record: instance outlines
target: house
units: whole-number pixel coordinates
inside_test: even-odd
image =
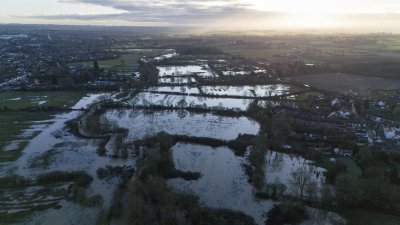
[[[387,140],[392,140],[396,138],[396,133],[394,129],[393,128],[385,127],[384,128],[384,135]]]

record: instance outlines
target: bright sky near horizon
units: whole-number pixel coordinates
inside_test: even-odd
[[[8,1],[0,2],[0,23],[75,24],[104,25],[200,25],[204,26],[211,23],[216,26],[225,26],[229,23],[233,27],[257,27],[268,28],[272,27],[317,28],[352,26],[362,27],[366,28],[380,25],[387,29],[398,26],[396,20],[400,18],[400,0],[16,0]]]

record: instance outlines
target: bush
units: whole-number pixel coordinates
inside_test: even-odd
[[[268,212],[267,217],[268,217],[265,223],[267,225],[276,225],[295,224],[299,224],[303,221],[307,219],[308,217],[305,207],[300,204],[293,203],[289,202],[278,205],[274,205],[274,207]]]
[[[6,188],[21,187],[26,186],[32,183],[32,181],[31,180],[21,176],[15,175],[11,176],[5,177],[0,178],[0,188]]]
[[[129,178],[132,177],[134,170],[133,168],[126,168],[119,166],[114,167],[110,166],[106,166],[105,168],[100,168],[96,171],[97,175],[98,178],[103,179],[107,178],[108,177],[120,176]]]
[[[84,185],[88,182],[90,183],[92,179],[91,176],[86,173],[82,171],[68,172],[58,171],[55,171],[47,173],[43,174],[40,174],[36,179],[37,183],[39,184],[43,184],[52,183],[73,181],[74,182],[79,180],[80,185]]]
[[[105,138],[104,141],[103,139],[99,146],[97,150],[97,154],[100,156],[105,156],[106,152],[106,146],[110,139],[110,137],[107,137],[109,138]]]
[[[79,186],[80,187],[88,187],[91,183],[93,180],[93,179],[90,175],[86,174],[83,174],[79,176],[75,183],[75,185]]]
[[[159,144],[162,151],[168,151],[173,145],[174,144],[172,136],[164,132],[160,132],[157,137],[157,141]]]
[[[83,203],[83,206],[90,207],[96,207],[102,205],[103,201],[103,199],[101,195],[95,195],[85,199]]]
[[[97,172],[97,177],[101,179],[103,179],[109,176],[109,171],[105,168],[99,168],[98,170],[97,168],[96,174]]]

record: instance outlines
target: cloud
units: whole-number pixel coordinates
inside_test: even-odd
[[[265,17],[272,16],[276,13],[262,12],[249,8],[249,4],[245,2],[236,0],[151,0],[137,0],[133,1],[121,0],[58,0],[63,3],[87,4],[111,8],[122,12],[121,13],[101,14],[69,14],[47,15],[39,15],[29,16],[30,18],[50,20],[67,20],[92,21],[105,21],[116,20],[135,23],[136,22],[155,23],[178,26],[190,26],[203,25],[207,23],[216,24],[220,24],[224,21],[240,17],[249,19],[257,20],[260,16]]]
[[[79,4],[91,7],[96,6],[104,7],[115,11],[107,14],[80,14],[76,13],[70,14],[36,15],[24,17],[52,21],[79,21],[86,24],[99,23],[110,25],[121,23],[126,24],[135,24],[140,23],[145,24],[175,26],[200,26],[204,27],[228,29],[246,28],[250,29],[257,28],[277,29],[282,28],[308,28],[319,25],[325,28],[342,27],[349,29],[361,27],[366,28],[370,27],[379,29],[385,27],[386,31],[393,29],[400,30],[400,26],[396,21],[400,21],[400,14],[386,12],[387,7],[400,11],[400,3],[395,2],[399,0],[382,0],[379,5],[373,0],[327,0],[327,2],[319,0],[304,0],[300,1],[278,0],[57,0],[61,3]],[[298,16],[293,16],[297,11],[304,14]]]

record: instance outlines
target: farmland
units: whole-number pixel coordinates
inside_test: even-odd
[[[382,90],[395,90],[400,88],[400,81],[386,78],[372,77],[367,77],[358,75],[350,74],[337,73],[331,74],[322,74],[308,75],[298,76],[291,78],[295,82],[307,84],[312,86],[321,89],[334,92],[359,92],[365,94],[371,91]]]
[[[0,103],[0,224],[34,224],[53,225],[55,220],[59,225],[82,224],[94,225],[115,224],[174,224],[263,225],[275,220],[287,220],[277,224],[376,225],[393,225],[398,223],[400,175],[400,122],[399,118],[400,86],[397,71],[399,41],[390,34],[374,35],[210,35],[132,35],[128,33],[77,31],[64,32],[53,30],[43,36],[34,32],[34,38],[5,41],[4,64],[10,72],[18,63],[17,78],[1,82]]]

